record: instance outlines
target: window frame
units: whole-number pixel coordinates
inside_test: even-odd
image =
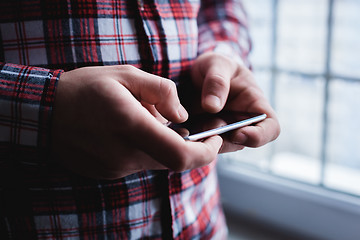
[[[360,202],[359,198],[327,189],[298,182],[254,170],[248,169],[241,165],[231,164],[222,160],[221,155],[218,164],[218,174],[222,201],[224,208],[251,220],[266,224],[285,231],[315,239],[344,240],[358,239],[360,235]]]

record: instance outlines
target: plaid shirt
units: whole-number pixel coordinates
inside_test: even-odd
[[[167,1],[153,0],[116,0],[19,0],[17,1],[0,1],[0,71],[0,239],[138,239],[142,238],[163,239],[225,239],[227,231],[219,199],[219,192],[215,168],[215,162],[205,167],[179,173],[168,171],[142,171],[114,181],[95,180],[79,176],[53,162],[48,156],[52,109],[57,81],[62,72],[83,66],[100,65],[131,64],[148,72],[166,77],[180,83],[186,80],[193,60],[200,54],[207,51],[219,51],[245,63],[250,46],[246,28],[246,19],[240,1],[234,0],[173,0]]]

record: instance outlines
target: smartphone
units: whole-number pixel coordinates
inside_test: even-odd
[[[250,113],[230,111],[223,111],[216,114],[207,113],[195,115],[190,115],[189,119],[186,122],[178,124],[172,123],[168,126],[180,134],[185,140],[196,141],[215,135],[219,135],[236,129],[256,123],[264,120],[267,116],[266,114]]]

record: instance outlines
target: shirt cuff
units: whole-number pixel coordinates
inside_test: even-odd
[[[55,92],[58,80],[63,70],[53,70],[36,67],[0,63],[0,141],[1,145],[7,145],[7,148],[0,148],[7,150],[8,154],[16,158],[21,154],[21,159],[30,148],[34,154],[30,154],[32,159],[43,159],[46,155],[50,146],[50,139],[52,112],[54,102]]]

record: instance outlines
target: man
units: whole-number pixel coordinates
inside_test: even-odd
[[[99,1],[62,0],[52,1],[22,1],[1,2],[1,56],[0,87],[1,219],[0,223],[1,239],[66,239],[89,238],[134,239],[144,238],[161,239],[226,239],[226,227],[220,203],[215,167],[217,153],[241,150],[244,146],[258,147],[275,139],[279,133],[279,126],[274,112],[253,79],[246,60],[249,48],[245,17],[240,0],[217,1]],[[216,135],[198,143],[186,141],[162,123],[167,121],[184,122],[193,109],[215,113],[222,109],[266,113],[269,117],[259,124],[235,131],[227,141]],[[182,100],[178,96],[177,87]]]

